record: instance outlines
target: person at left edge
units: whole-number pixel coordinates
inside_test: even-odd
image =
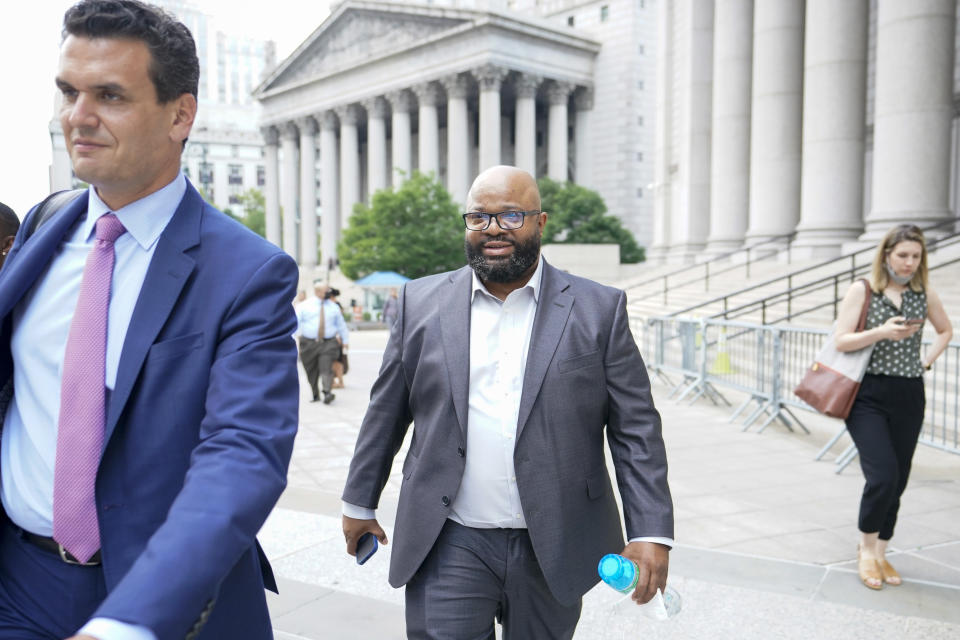
[[[298,273],[293,259],[207,204],[180,171],[180,155],[195,118],[199,70],[195,42],[185,26],[154,7],[131,0],[85,0],[66,11],[56,84],[62,95],[60,119],[76,176],[91,185],[87,192],[57,212],[27,239],[21,229],[0,278],[0,415],[4,416],[0,462],[4,516],[0,532],[0,638],[267,640],[273,636],[263,588],[277,585],[255,537],[282,491],[297,426],[298,402],[293,300]],[[109,301],[101,305],[99,327],[106,335],[97,358],[101,373],[89,373],[69,389],[77,359],[66,357],[76,345],[73,319],[84,317],[82,338],[90,340],[99,331],[84,303],[93,274],[110,277]],[[102,435],[102,448],[93,448],[93,473],[72,472],[70,488],[92,486],[89,512],[65,511],[56,478],[80,454],[56,443],[68,434],[76,438]],[[73,429],[73,416],[59,410],[67,398],[90,411],[88,397],[97,397],[101,428]],[[70,551],[79,522],[84,530],[83,549],[97,543],[96,552]],[[106,241],[113,269],[90,268]],[[111,251],[102,231],[117,230],[111,211],[122,226]]]
[[[0,267],[1,269],[6,257],[11,248],[20,224],[19,219],[11,208],[0,202]]]

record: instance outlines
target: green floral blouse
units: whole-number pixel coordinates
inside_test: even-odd
[[[904,377],[922,377],[924,372],[921,360],[921,351],[922,329],[911,336],[899,341],[884,339],[876,343],[866,370],[867,374]],[[927,318],[927,302],[925,292],[918,293],[908,288],[902,293],[902,308],[898,309],[892,301],[884,295],[873,293],[871,299],[866,322],[866,329],[870,329],[883,325],[890,317],[901,316],[908,318]]]

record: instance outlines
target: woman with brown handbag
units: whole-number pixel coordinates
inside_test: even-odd
[[[877,248],[869,280],[872,292],[864,331],[855,331],[867,291],[858,282],[850,287],[840,306],[835,336],[837,350],[853,351],[875,344],[860,388],[845,424],[858,450],[865,481],[859,514],[858,573],[863,584],[872,589],[881,589],[883,584],[900,585],[901,577],[886,559],[886,550],[893,533],[902,494],[906,486],[912,459],[924,419],[925,402],[923,374],[947,346],[952,336],[951,323],[938,296],[928,285],[927,253],[923,232],[915,225],[899,225],[886,234]],[[932,346],[925,356],[921,356],[921,328],[927,318],[937,333]]]

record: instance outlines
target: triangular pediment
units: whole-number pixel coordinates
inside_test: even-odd
[[[405,49],[440,33],[451,30],[471,21],[466,12],[453,12],[445,11],[408,13],[381,3],[378,7],[371,9],[348,5],[333,14],[286,60],[275,71],[260,88],[261,92],[272,91],[286,86],[300,84],[309,80],[358,65],[372,59]]]

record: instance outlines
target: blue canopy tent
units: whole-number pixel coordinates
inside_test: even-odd
[[[393,271],[376,271],[358,280],[354,284],[364,289],[364,302],[363,309],[370,310],[372,318],[379,319],[379,314],[387,297],[392,289],[398,288],[411,279]]]

